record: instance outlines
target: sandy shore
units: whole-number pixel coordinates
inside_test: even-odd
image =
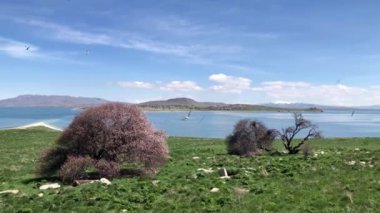
[[[17,127],[13,128],[9,128],[12,129],[24,129],[36,127],[44,127],[54,130],[59,131],[63,131],[62,129],[55,127],[51,125],[47,124],[43,122],[38,122],[30,124]]]

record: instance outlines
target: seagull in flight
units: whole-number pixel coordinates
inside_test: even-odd
[[[192,111],[190,110],[187,115],[187,116],[184,117],[183,120],[187,120],[191,118],[190,117]]]
[[[28,51],[29,51],[30,47],[31,46],[26,46],[25,50]]]

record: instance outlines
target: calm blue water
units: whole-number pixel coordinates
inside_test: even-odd
[[[293,124],[292,113],[264,112],[192,112],[190,119],[183,121],[182,118],[187,115],[187,112],[148,112],[147,116],[156,128],[163,129],[168,135],[173,136],[207,137],[212,138],[223,138],[231,132],[234,125],[238,120],[248,118],[255,119],[264,123],[269,128],[273,128],[280,129]],[[380,110],[357,110],[353,116],[351,116],[351,111],[328,111],[321,113],[304,113],[304,118],[308,119],[317,124],[325,137],[380,137]],[[65,128],[79,112],[73,109],[65,108],[0,108],[0,128],[11,128],[38,122],[44,122],[50,125],[61,128]]]

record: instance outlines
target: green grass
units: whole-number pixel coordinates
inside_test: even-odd
[[[0,194],[0,211],[5,212],[121,212],[125,210],[129,212],[380,212],[380,139],[372,138],[332,139],[323,139],[312,142],[319,157],[303,160],[302,155],[264,156],[245,158],[227,155],[223,140],[215,139],[181,138],[169,138],[171,158],[155,177],[114,179],[110,187],[97,183],[73,187],[67,184],[58,189],[41,191],[37,188],[49,180],[38,180],[34,172],[38,155],[43,149],[53,144],[54,140],[59,136],[58,132],[39,128],[27,130],[0,130],[0,191],[11,189],[21,190],[18,194]],[[225,180],[219,179],[217,171],[218,167],[225,167],[233,178]],[[215,172],[207,173],[196,170],[200,168],[212,168]],[[248,193],[237,193],[236,188],[248,189]],[[209,192],[214,187],[220,188],[219,192]],[[281,142],[276,142],[277,149],[281,149]],[[152,184],[153,180],[159,180],[157,185]],[[347,165],[351,161],[355,161],[355,165]],[[192,159],[195,155],[200,159]],[[42,198],[37,195],[43,193]]]

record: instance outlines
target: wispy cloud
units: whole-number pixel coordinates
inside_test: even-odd
[[[18,58],[33,58],[42,57],[39,53],[39,48],[36,46],[22,42],[10,39],[0,37],[0,52],[1,52],[11,57]]]
[[[248,71],[247,70],[253,71],[253,69],[240,64],[239,65],[228,62],[232,59],[238,59],[244,57],[238,57],[244,55],[244,48],[234,45],[226,45],[200,44],[196,42],[191,42],[191,44],[183,44],[172,41],[161,41],[150,39],[138,33],[122,32],[115,30],[106,29],[100,30],[92,27],[91,32],[84,30],[80,30],[69,26],[45,21],[30,19],[24,19],[18,18],[13,20],[13,21],[33,27],[35,31],[44,32],[41,34],[48,38],[63,42],[67,42],[88,45],[99,45],[142,51],[154,54],[168,55],[184,59],[187,62],[195,64],[199,64],[223,67],[230,70]],[[191,23],[180,20],[175,24],[183,26],[183,30]],[[200,27],[189,27],[194,31],[199,31],[198,33],[204,29]]]
[[[70,27],[49,22],[37,20],[16,19],[15,21],[21,23],[25,24],[42,29],[46,30],[49,34],[49,35],[58,40],[83,44],[91,44],[108,45],[112,45],[115,41],[115,39],[105,34],[97,33],[84,32],[79,30],[76,30]]]

